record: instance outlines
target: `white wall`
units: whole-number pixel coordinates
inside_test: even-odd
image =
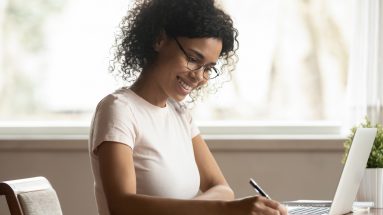
[[[269,194],[273,198],[278,200],[307,199],[332,199],[341,171],[342,165],[340,161],[343,153],[342,144],[343,140],[339,139],[322,140],[308,139],[243,139],[232,138],[223,140],[208,140],[209,145],[228,181],[236,193],[237,197],[241,197],[255,194],[248,182],[249,177],[254,177],[258,182]],[[93,182],[88,155],[86,140],[0,140],[0,181],[5,180],[43,175],[48,178],[57,192],[61,203],[64,214],[73,215],[86,215],[96,214],[96,207],[93,192]],[[5,215],[9,214],[4,198],[0,198],[0,214]]]

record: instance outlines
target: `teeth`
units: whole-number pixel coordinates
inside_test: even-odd
[[[188,91],[189,91],[193,88],[192,87],[188,85],[183,81],[179,78],[178,77],[178,81],[183,88]]]

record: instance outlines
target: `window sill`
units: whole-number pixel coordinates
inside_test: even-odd
[[[300,139],[293,138],[289,139],[275,139],[271,138],[265,139],[261,138],[245,139],[237,138],[224,139],[226,138],[213,139],[207,138],[206,140],[211,150],[216,152],[219,151],[224,152],[243,151],[247,152],[256,151],[262,151],[266,152],[270,151],[291,152],[304,151],[311,152],[309,151],[321,152],[319,151],[328,152],[334,152],[343,151],[343,145],[344,139],[325,139],[321,138],[317,139],[312,138]],[[63,150],[78,151],[88,151],[88,143],[87,139],[59,139],[55,138],[33,139],[18,139],[14,138],[12,139],[0,139],[0,151],[18,151],[16,152],[25,151],[59,151]]]
[[[325,124],[280,124],[240,123],[230,122],[216,123],[200,123],[200,127],[201,133],[209,145],[212,150],[234,151],[255,150],[276,150],[280,151],[313,150],[343,150],[343,143],[345,139],[345,135],[341,135],[340,126]],[[26,123],[20,124],[0,123],[0,150],[23,149],[59,149],[63,150],[68,149],[83,150],[87,150],[87,143],[89,131],[89,125],[82,123],[63,123],[59,122],[51,123]]]

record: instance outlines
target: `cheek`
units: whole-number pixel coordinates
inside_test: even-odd
[[[198,87],[198,89],[203,87],[207,85],[208,81],[206,80],[202,80],[198,85],[197,89]]]
[[[164,49],[166,48],[160,50],[157,54],[155,61],[158,67],[163,67],[167,68],[173,65],[174,67],[176,64],[179,60],[175,52],[169,49]]]

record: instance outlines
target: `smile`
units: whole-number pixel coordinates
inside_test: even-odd
[[[184,82],[181,78],[177,77],[177,80],[181,87],[186,91],[190,91],[194,88],[193,87]]]

